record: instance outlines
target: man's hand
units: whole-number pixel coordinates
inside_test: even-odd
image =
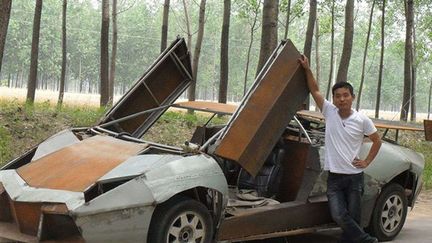
[[[307,85],[312,96],[320,110],[322,111],[324,100],[323,96],[322,95],[319,90],[319,87],[313,75],[309,65],[309,61],[307,57],[305,55],[301,55],[301,56],[298,60],[298,61],[305,71],[306,77]]]
[[[298,59],[299,63],[301,64],[304,69],[309,69],[310,67],[308,58],[304,55],[302,53],[301,58]]]
[[[357,168],[366,168],[370,163],[369,161],[365,160],[356,159],[352,162],[353,166],[355,166]]]

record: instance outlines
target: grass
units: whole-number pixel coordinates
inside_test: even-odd
[[[411,136],[403,136],[403,138],[401,142],[401,144],[414,150],[415,151],[423,154],[425,159],[425,168],[423,174],[423,178],[424,184],[426,189],[432,189],[432,142],[427,142],[424,138],[424,134],[422,134],[418,132],[414,133],[413,132]]]
[[[25,151],[29,149],[55,133],[69,127],[75,127],[90,126],[96,124],[105,111],[96,107],[78,106],[64,106],[60,108],[52,105],[47,102],[31,105],[15,100],[0,100],[0,165],[18,156]],[[171,111],[167,111],[158,121],[145,135],[143,139],[166,144],[179,146],[184,144],[184,142],[190,139],[196,126],[205,124],[209,118],[208,114],[197,112],[194,114],[189,114],[185,112]],[[399,143],[423,154],[425,158],[425,168],[423,178],[426,189],[432,189],[432,143],[424,141],[424,134],[417,132],[401,132]],[[225,117],[220,118],[216,117],[212,120],[212,124],[222,124],[227,121]]]
[[[71,106],[67,106],[57,107],[52,105],[47,102],[41,103],[36,103],[32,105],[15,100],[0,100],[0,165],[18,156],[31,148],[50,136],[62,130],[72,127],[88,126],[96,123],[103,113],[103,109],[93,107]]]

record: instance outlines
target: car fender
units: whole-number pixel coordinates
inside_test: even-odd
[[[199,155],[188,156],[153,167],[147,168],[144,173],[109,191],[86,203],[72,212],[81,231],[85,240],[91,242],[101,241],[108,242],[123,242],[127,239],[128,242],[133,242],[142,241],[147,238],[147,233],[154,210],[157,205],[182,192],[197,187],[203,187],[216,190],[226,197],[228,192],[228,188],[226,180],[221,169],[214,159],[204,154],[197,154]]]
[[[365,169],[365,173],[376,180],[380,185],[384,185],[391,181],[395,177],[405,171],[410,170],[412,166],[410,160],[401,146],[394,145],[386,142],[383,142],[381,147],[377,155],[371,164]],[[359,154],[359,158],[366,158],[372,144],[371,142],[367,142],[363,144],[363,145]]]

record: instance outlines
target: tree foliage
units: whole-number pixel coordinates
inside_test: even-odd
[[[147,68],[160,53],[164,4],[165,0],[118,0],[118,11],[129,9],[118,16],[118,40],[114,91],[117,96],[123,93],[144,73]],[[101,1],[68,1],[67,16],[67,40],[65,92],[98,93],[100,80],[99,73],[100,53]],[[252,82],[257,69],[261,41],[256,37],[261,35],[262,0],[232,0],[228,54],[229,62],[227,102],[239,101]],[[386,1],[385,36],[385,53],[382,79],[381,102],[380,109],[399,112],[401,107],[404,82],[403,68],[405,51],[405,11],[402,1]],[[0,79],[0,85],[22,88],[26,88],[29,71],[34,8],[34,1],[12,1],[12,7],[6,39]],[[196,99],[217,100],[218,96],[220,76],[220,58],[221,28],[223,17],[223,1],[207,0],[203,41],[197,78]],[[37,89],[46,89],[59,90],[62,58],[61,29],[62,1],[44,1],[40,33]],[[414,23],[416,34],[414,63],[416,67],[416,107],[418,112],[427,112],[432,65],[432,30],[432,2],[427,0],[414,0]],[[359,109],[374,109],[377,93],[376,89],[379,73],[381,31],[380,20],[381,10],[374,13],[364,71],[364,85],[362,89],[362,101]],[[347,80],[358,90],[360,85],[362,65],[372,0],[355,1],[353,43]],[[333,0],[319,0],[317,8],[317,16],[319,16],[319,53],[321,62],[320,77],[330,77],[331,43],[331,12]],[[302,0],[291,0],[288,38],[299,48],[304,46],[308,16],[306,12],[310,1]],[[334,66],[339,67],[343,44],[344,32],[345,1],[334,0]],[[169,42],[179,35],[186,37],[186,28],[182,1],[170,1],[167,38]],[[188,6],[188,12],[190,16],[190,31],[193,39],[197,38],[199,7],[200,1],[190,0]],[[278,39],[284,38],[286,23],[286,15],[288,0],[280,0],[279,6]],[[328,83],[320,82],[321,90],[326,91]],[[196,45],[192,43],[189,48],[192,53]],[[316,46],[313,42],[311,51],[315,53]],[[377,1],[377,6],[381,5],[382,1]]]

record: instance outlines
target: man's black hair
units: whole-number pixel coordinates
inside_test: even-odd
[[[334,95],[336,89],[343,88],[347,88],[350,92],[351,95],[354,96],[353,86],[350,83],[346,82],[338,82],[334,84],[332,88],[332,95]]]

